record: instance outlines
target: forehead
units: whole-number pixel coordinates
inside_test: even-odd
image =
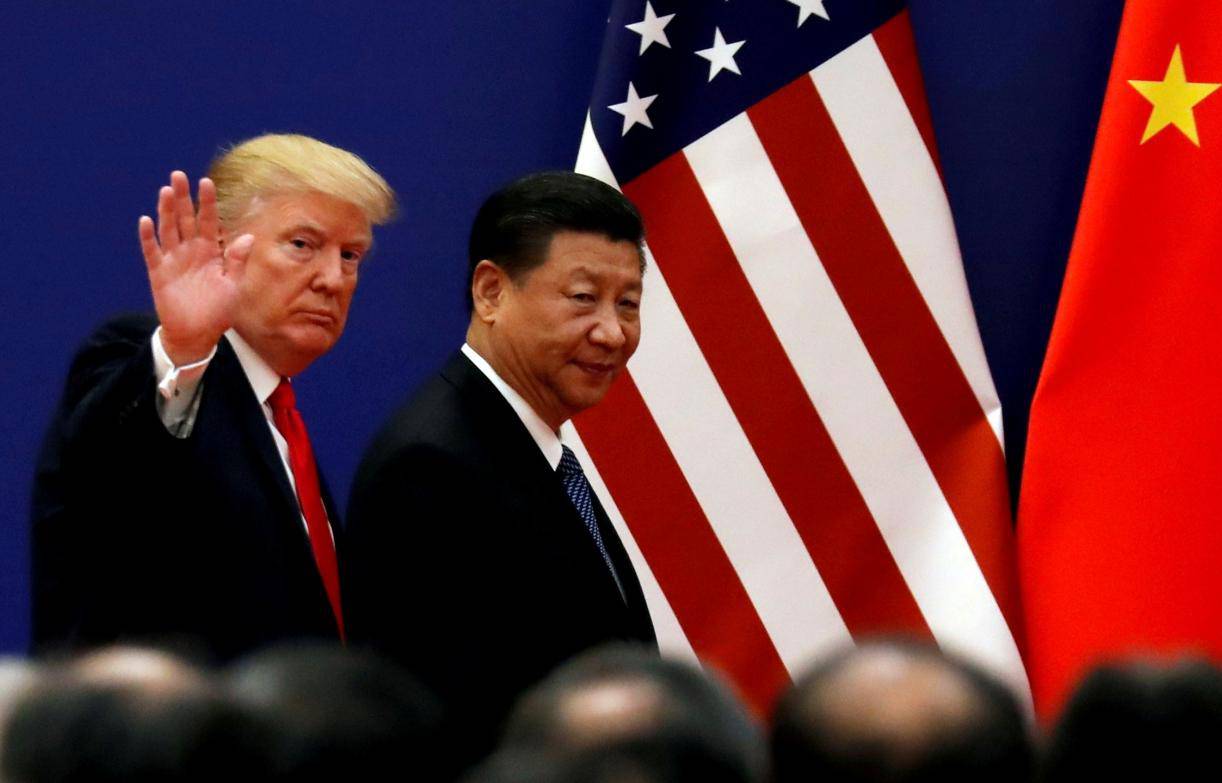
[[[640,251],[635,244],[626,240],[611,240],[603,234],[571,231],[558,231],[551,239],[544,262],[534,271],[542,271],[545,275],[561,277],[587,276],[611,283],[626,286],[641,287]]]
[[[257,197],[252,203],[247,215],[235,229],[240,232],[272,234],[276,235],[297,230],[311,231],[341,242],[370,242],[372,238],[371,223],[363,211],[353,203],[316,191],[290,192]]]

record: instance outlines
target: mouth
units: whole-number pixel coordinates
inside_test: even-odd
[[[306,310],[299,311],[298,315],[311,324],[324,327],[329,327],[334,326],[337,322],[336,316],[331,312],[323,310]]]
[[[585,361],[575,361],[574,364],[585,373],[592,376],[601,378],[614,375],[618,369],[618,364],[614,363],[591,362]]]

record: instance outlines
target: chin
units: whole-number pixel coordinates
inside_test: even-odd
[[[340,332],[319,327],[309,327],[293,335],[291,340],[298,352],[305,353],[311,353],[318,356],[330,350],[339,339]]]
[[[293,346],[291,357],[293,364],[299,368],[296,372],[286,373],[290,375],[296,375],[306,368],[330,349],[334,342],[308,342],[296,341]]]
[[[579,393],[570,395],[565,401],[566,407],[576,415],[581,412],[598,404],[605,398],[608,388],[602,388],[598,389],[587,389],[583,390]]]

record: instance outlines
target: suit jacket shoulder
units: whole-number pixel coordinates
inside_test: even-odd
[[[303,635],[334,636],[334,625],[299,517],[299,511],[262,411],[230,346],[223,339],[205,373],[197,417],[191,437],[180,439],[167,432],[158,415],[150,338],[157,322],[149,316],[125,316],[109,321],[88,338],[72,362],[62,402],[49,430],[38,462],[32,503],[33,635],[37,649],[86,646],[117,641],[176,641],[204,646],[204,651],[225,659],[275,639]]]
[[[346,616],[352,640],[379,646],[417,674],[470,723],[482,725],[490,738],[501,716],[520,692],[570,656],[595,645],[616,640],[653,644],[652,628],[636,576],[608,522],[603,537],[614,545],[617,567],[630,595],[626,603],[557,476],[510,405],[482,373],[459,352],[391,418],[370,447],[358,471],[348,511],[348,563]]]

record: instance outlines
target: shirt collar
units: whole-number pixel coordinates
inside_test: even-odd
[[[229,329],[225,334],[231,345],[248,380],[260,404],[266,404],[268,398],[275,390],[281,381],[281,376],[273,370],[235,330]]]
[[[561,460],[563,447],[558,435],[510,385],[501,378],[487,361],[465,342],[461,349],[464,355],[486,376],[511,406],[533,438],[553,470],[557,469]]]

